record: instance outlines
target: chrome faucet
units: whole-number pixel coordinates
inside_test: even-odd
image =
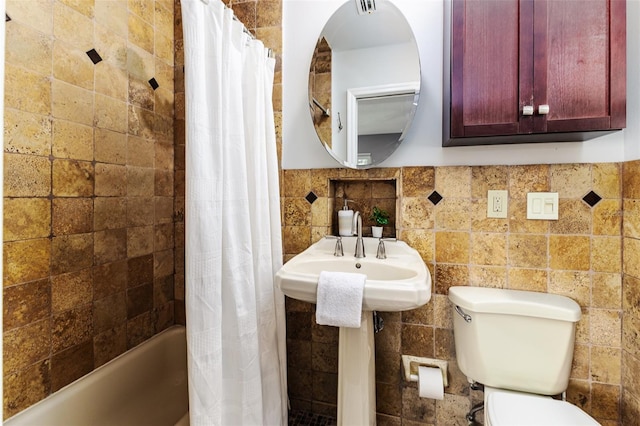
[[[362,236],[362,218],[359,211],[355,211],[354,213],[352,230],[354,229],[357,236],[355,248],[355,258],[364,258],[365,256],[364,244]]]

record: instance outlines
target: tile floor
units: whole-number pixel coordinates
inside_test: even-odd
[[[289,412],[288,423],[289,426],[335,426],[337,423],[335,418],[329,416],[325,416],[317,414],[313,414],[308,412],[302,411],[292,410]]]

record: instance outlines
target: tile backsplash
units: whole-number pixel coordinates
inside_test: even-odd
[[[637,344],[623,345],[623,320],[637,314],[637,304],[629,315],[623,315],[622,295],[623,287],[623,217],[627,219],[627,200],[623,211],[623,177],[622,170],[637,170],[631,164],[604,163],[514,166],[407,167],[396,169],[346,170],[340,169],[287,170],[283,174],[283,201],[285,261],[327,233],[335,233],[334,226],[343,193],[334,186],[339,181],[346,193],[374,194],[373,188],[380,179],[391,179],[397,186],[396,199],[387,198],[396,205],[395,226],[397,235],[419,251],[434,277],[432,301],[420,309],[399,313],[384,313],[386,328],[376,336],[376,374],[378,421],[382,424],[397,424],[408,421],[418,424],[449,424],[452,417],[462,420],[471,405],[481,398],[481,393],[469,390],[466,380],[455,364],[451,363],[450,383],[443,401],[418,399],[416,384],[403,382],[400,355],[405,354],[455,360],[448,288],[456,284],[541,291],[565,295],[578,301],[584,313],[578,325],[573,367],[567,398],[604,424],[619,424],[624,385],[629,405],[638,402],[637,388],[624,384],[623,363],[637,365]],[[335,329],[316,325],[314,319],[314,305],[287,299],[290,397],[294,408],[335,416],[337,369],[337,334]],[[528,192],[559,192],[560,212],[558,221],[526,220],[526,198]],[[503,219],[486,218],[488,189],[509,190],[508,218]],[[592,206],[582,198],[592,191],[602,198]],[[303,198],[312,190],[319,198],[311,204]],[[435,191],[443,198],[436,203],[429,198]],[[354,208],[368,209],[368,202]],[[636,244],[625,242],[625,249]],[[632,289],[629,297],[638,297]]]

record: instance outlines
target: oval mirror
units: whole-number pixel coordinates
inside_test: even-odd
[[[420,92],[420,65],[417,44],[410,26],[401,11],[388,0],[349,0],[332,15],[321,32],[311,60],[309,79],[309,106],[314,127],[321,142],[332,156],[342,165],[352,168],[369,168],[381,163],[400,145],[413,120]]]

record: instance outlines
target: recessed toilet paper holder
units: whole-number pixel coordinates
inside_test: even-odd
[[[443,377],[443,383],[446,388],[448,385],[447,371],[448,365],[448,361],[407,355],[402,355],[402,360],[404,369],[405,379],[407,381],[418,382],[418,371],[420,366],[439,368]]]

